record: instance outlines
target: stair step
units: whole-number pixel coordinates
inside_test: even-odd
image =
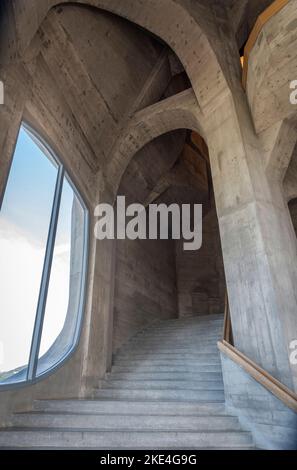
[[[163,321],[138,334],[131,340],[120,348],[114,358],[112,370],[101,383],[102,387],[95,390],[91,399],[51,400],[35,401],[33,412],[17,413],[12,416],[11,427],[0,431],[0,448],[63,449],[228,449],[254,449],[250,432],[241,432],[239,418],[226,414],[220,356],[217,347],[217,341],[221,338],[223,326],[222,315],[207,316]]]
[[[222,313],[216,313],[218,314],[208,315],[194,315],[186,317],[178,318],[173,318],[169,320],[164,320],[159,323],[176,323],[181,324],[189,322],[193,322],[202,323],[205,321],[209,322],[210,321],[214,321],[218,320],[220,321],[224,321],[224,314]]]
[[[124,389],[102,388],[94,391],[94,397],[104,399],[142,400],[163,400],[167,401],[172,400],[191,401],[224,402],[224,394],[223,390],[200,390],[178,389],[149,389],[151,390],[143,389]]]
[[[161,334],[177,334],[181,333],[186,334],[193,333],[202,336],[203,333],[208,334],[214,336],[222,334],[223,327],[223,323],[222,325],[218,325],[214,326],[210,325],[201,326],[199,325],[195,325],[184,327],[180,327],[176,326],[172,327],[164,326],[158,326],[152,327],[138,334],[143,334],[147,335],[152,334],[156,335]]]
[[[153,350],[157,352],[165,352],[169,353],[174,352],[189,352],[198,351],[203,352],[205,349],[209,352],[217,352],[218,350],[217,341],[212,341],[204,344],[195,342],[193,343],[173,341],[169,342],[165,342],[160,343],[159,341],[154,342],[150,341],[146,341],[142,340],[144,341],[131,342],[117,350],[118,355],[127,351],[135,351],[140,350],[144,352],[151,351]]]
[[[133,371],[129,372],[121,371],[123,372],[115,371],[111,372],[113,373],[108,374],[107,379],[116,380],[180,380],[187,381],[198,380],[217,381],[222,380],[222,376],[221,372],[183,372],[185,371],[177,372],[164,371],[158,372],[144,371],[144,370],[137,372]]]
[[[200,325],[210,324],[214,325],[218,323],[223,325],[224,319],[224,315],[219,315],[218,317],[207,318],[207,317],[201,318],[203,317],[192,317],[180,319],[174,319],[164,320],[154,324],[153,326],[159,326],[163,325],[167,326],[176,325],[180,327],[189,325],[193,324]]]
[[[135,341],[135,340],[130,342],[123,345],[117,350],[117,354],[128,351],[140,350],[145,352],[152,349],[156,351],[160,352],[168,350],[170,352],[184,352],[190,352],[197,351],[203,353],[204,350],[208,351],[212,349],[214,353],[218,351],[218,341],[220,341],[220,337],[215,340],[205,342],[199,342],[195,337],[195,341],[181,340],[177,338],[169,341],[168,338],[162,341],[158,340],[147,340],[143,339]]]
[[[222,333],[210,335],[206,333],[202,334],[195,334],[190,331],[187,333],[183,332],[177,333],[170,333],[166,332],[157,334],[153,333],[148,333],[144,336],[139,335],[133,339],[137,340],[141,340],[140,341],[144,340],[149,341],[160,342],[161,340],[165,342],[168,341],[175,342],[175,341],[187,343],[188,342],[199,344],[200,341],[212,341],[214,345],[218,341],[222,339]]]
[[[154,359],[150,358],[142,359],[123,359],[118,357],[113,363],[117,366],[126,366],[133,367],[140,366],[138,367],[147,366],[178,366],[178,365],[182,366],[189,367],[197,365],[214,366],[212,365],[220,366],[220,360],[219,355],[216,360],[209,358],[203,358],[203,361],[201,358],[193,359],[178,359],[174,358],[170,359]]]
[[[121,365],[114,365],[112,368],[112,372],[146,372],[180,372],[195,373],[206,372],[204,373],[213,372],[217,372],[221,373],[221,363],[213,364],[197,364],[195,361],[190,364],[180,363],[176,364],[168,363],[164,364],[161,360],[161,364],[157,364],[153,363],[146,364],[140,361],[134,364],[127,362]]]
[[[165,333],[169,334],[182,333],[187,334],[192,332],[198,335],[202,335],[202,333],[208,334],[213,336],[217,335],[222,334],[223,330],[223,324],[219,325],[206,325],[202,326],[198,325],[191,325],[184,327],[174,326],[168,327],[170,326],[155,326],[143,331],[143,334],[154,334],[158,335],[160,333]]]
[[[111,378],[103,382],[103,388],[110,389],[114,389],[121,390],[125,389],[136,390],[199,390],[223,390],[224,388],[222,380],[218,381],[187,381],[179,380],[181,381],[173,380],[118,380]]]
[[[177,348],[173,347],[169,348],[165,346],[160,345],[155,347],[153,345],[145,346],[141,347],[141,345],[133,346],[135,345],[130,345],[120,349],[120,350],[116,355],[124,356],[137,355],[144,356],[153,354],[154,355],[159,355],[163,358],[163,355],[181,355],[188,354],[192,355],[207,354],[219,354],[217,345],[211,345],[204,347],[203,346],[183,347]]]
[[[67,428],[74,429],[94,429],[102,431],[107,430],[118,430],[144,431],[149,430],[172,431],[173,428],[177,431],[233,431],[240,430],[238,418],[230,416],[172,416],[144,415],[90,414],[73,414],[33,413],[14,414],[12,424],[14,427],[39,428],[50,428],[63,429]]]
[[[160,325],[160,324],[152,326],[145,330],[142,330],[146,333],[152,332],[157,333],[161,331],[172,332],[177,331],[177,332],[181,331],[186,332],[190,331],[194,331],[198,333],[205,332],[209,332],[213,334],[217,332],[222,332],[223,328],[223,322],[214,323],[196,324],[194,323],[186,325],[169,325],[163,324],[165,325]]]
[[[220,356],[219,357],[219,352],[213,353],[212,352],[208,353],[174,353],[170,354],[154,352],[148,353],[139,353],[127,352],[126,354],[120,354],[115,356],[115,362],[121,361],[132,360],[146,360],[150,359],[155,360],[153,359],[162,360],[172,360],[176,359],[181,360],[194,360],[203,362],[203,360],[207,360],[211,362],[213,360],[218,360]]]
[[[172,348],[190,348],[199,346],[200,347],[204,347],[213,346],[217,347],[217,342],[221,337],[215,337],[211,338],[205,337],[201,337],[197,342],[197,337],[190,341],[188,340],[183,341],[182,339],[172,339],[169,337],[166,338],[160,343],[159,339],[154,337],[150,338],[144,337],[135,337],[131,339],[124,345],[121,347],[137,346],[141,347],[141,346],[145,347],[156,346],[160,346]]]
[[[207,320],[201,321],[203,320],[194,320],[190,321],[190,320],[185,321],[181,320],[165,320],[157,322],[152,323],[146,327],[146,330],[157,328],[165,327],[166,328],[188,328],[192,326],[199,327],[203,328],[209,326],[216,327],[224,324],[224,318],[219,318],[217,319]]]
[[[220,415],[225,413],[225,407],[224,403],[200,403],[165,401],[159,402],[151,401],[139,401],[99,400],[76,400],[39,400],[34,403],[34,409],[37,411],[49,412],[76,413],[93,413],[134,415],[137,414],[162,415],[189,416],[205,415],[209,416],[214,415]]]
[[[224,320],[224,315],[220,315],[217,317],[208,318],[204,317],[205,318],[199,317],[195,317],[180,319],[173,319],[165,320],[158,322],[157,322],[151,327],[162,326],[172,326],[187,327],[185,326],[194,324],[198,326],[209,325],[223,324]]]
[[[251,437],[249,433],[235,431],[219,432],[167,432],[150,432],[146,431],[140,432],[111,431],[57,430],[51,430],[38,429],[24,431],[16,430],[4,431],[0,431],[0,447],[8,448],[8,442],[10,448],[19,448],[28,447],[36,449],[39,448],[56,448],[60,449],[64,448],[111,449],[171,449],[173,448],[184,449],[226,448],[224,449],[235,448],[252,447]]]
[[[181,320],[177,319],[173,319],[165,320],[153,323],[147,328],[153,328],[165,326],[166,327],[178,327],[180,328],[194,325],[197,326],[201,326],[201,327],[210,325],[214,326],[223,324],[224,320],[224,316],[220,317],[221,318],[200,319],[197,317],[190,319]]]

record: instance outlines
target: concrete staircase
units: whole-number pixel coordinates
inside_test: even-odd
[[[11,427],[0,432],[0,448],[46,448],[135,449],[240,449],[253,448],[251,434],[241,429],[237,418],[225,413],[223,385],[219,353],[216,344],[222,333],[223,323],[222,315],[207,316],[161,322],[140,333],[121,349],[115,357],[112,371],[94,392],[92,399],[82,400],[64,400],[36,401],[33,412],[13,414]]]

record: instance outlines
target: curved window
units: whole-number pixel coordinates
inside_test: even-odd
[[[18,137],[11,168],[0,212],[0,386],[34,380],[51,370],[59,364],[70,354],[77,344],[79,337],[84,298],[87,252],[88,214],[82,199],[74,187],[63,167],[44,142],[26,125],[22,124]]]

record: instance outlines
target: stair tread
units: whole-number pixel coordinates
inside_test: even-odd
[[[0,448],[70,449],[130,449],[254,449],[251,433],[243,430],[237,417],[226,412],[224,390],[220,358],[216,343],[221,337],[223,322],[223,315],[210,315],[212,316],[190,317],[159,322],[139,333],[119,349],[113,359],[112,370],[93,392],[93,397],[81,399],[49,400],[35,400],[33,411],[15,413],[11,420],[11,427],[0,430]]]

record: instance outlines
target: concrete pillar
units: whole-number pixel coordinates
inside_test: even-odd
[[[0,177],[0,206],[1,204],[14,152],[14,149],[21,122],[26,99],[27,99],[31,89],[31,82],[21,66],[14,65],[6,68],[0,68],[0,79],[3,84],[4,103],[0,105],[0,147],[1,151],[0,158],[0,164],[1,168]],[[19,80],[21,76],[23,80]]]
[[[85,319],[84,330],[84,339],[85,349],[83,355],[83,368],[82,372],[84,379],[84,394],[88,395],[93,388],[98,386],[98,380],[102,379],[110,369],[112,364],[113,311],[114,307],[115,266],[116,248],[116,240],[96,240],[94,236],[94,230],[96,221],[92,213],[94,208],[90,208],[90,240],[91,238],[89,258],[90,262],[89,267],[89,277],[87,282],[88,288],[87,297],[89,301],[87,308],[88,313]],[[105,191],[102,179],[98,178],[98,187],[104,188],[99,193],[96,203],[113,203],[113,198],[108,190]]]
[[[292,237],[292,226],[287,209],[282,198],[280,189],[268,181],[265,171],[263,154],[260,141],[256,135],[251,120],[244,93],[238,86],[233,95],[227,94],[222,98],[215,111],[208,116],[207,131],[217,210],[218,214],[232,322],[236,347],[291,389],[297,389],[297,367],[290,364],[289,357],[289,345],[292,340],[297,338],[297,299],[296,295],[297,271],[296,239]]]

